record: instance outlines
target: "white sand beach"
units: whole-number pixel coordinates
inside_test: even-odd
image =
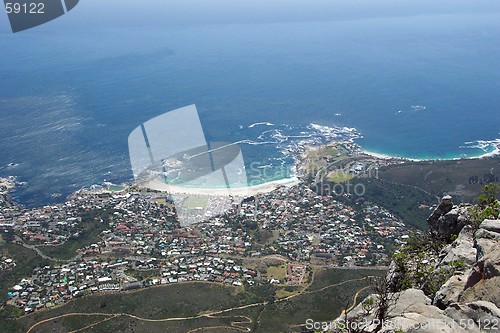
[[[363,153],[367,155],[381,159],[387,159],[385,160],[392,159],[396,160],[415,161],[424,161],[421,159],[413,158],[409,158],[398,156],[392,156],[379,153],[373,152],[363,149]]]
[[[295,177],[289,178],[246,187],[226,188],[203,188],[185,187],[166,184],[159,179],[155,179],[139,185],[139,186],[150,189],[175,194],[188,194],[222,196],[228,195],[239,196],[250,196],[259,194],[268,193],[274,190],[279,186],[292,186],[298,184],[299,182],[298,178]]]
[[[363,152],[364,154],[372,156],[377,158],[384,159],[391,159],[395,158],[395,157],[378,153],[373,152],[365,150],[363,150]]]

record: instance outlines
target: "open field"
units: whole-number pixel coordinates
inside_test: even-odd
[[[19,322],[25,331],[35,323],[51,318],[71,313],[86,314],[98,314],[107,317],[115,316],[117,320],[109,320],[109,322],[117,321],[121,322],[123,318],[141,318],[145,321],[171,318],[196,316],[207,311],[214,311],[262,301],[267,297],[264,291],[261,296],[258,290],[241,290],[236,288],[213,283],[183,283],[149,288],[133,292],[110,293],[98,295],[97,294],[75,300],[63,306],[49,310],[35,313],[21,318]],[[38,326],[31,332],[39,332],[52,331],[52,325],[60,326],[62,322],[56,319]],[[86,318],[80,327],[84,326],[88,318],[84,315],[74,315],[71,323],[73,330],[78,317]],[[115,325],[107,322],[106,328],[110,325]]]
[[[343,183],[349,181],[353,179],[353,175],[352,174],[347,172],[343,172],[339,170],[335,170],[331,172],[326,176],[327,181],[338,183]]]
[[[200,207],[206,207],[206,206],[208,202],[208,197],[204,196],[194,197],[193,196],[186,198],[186,199],[183,204],[184,207],[194,209]]]
[[[278,266],[272,266],[268,267],[265,276],[268,279],[273,279],[284,280],[286,277],[286,265],[287,264],[283,263]]]

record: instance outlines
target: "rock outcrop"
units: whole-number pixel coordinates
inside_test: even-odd
[[[500,308],[500,220],[485,220],[480,226],[475,235],[475,246],[477,250],[477,259],[470,272],[463,292],[460,299],[465,302],[479,299],[491,302]]]
[[[441,286],[432,299],[425,295],[422,289],[408,289],[398,293],[394,303],[390,308],[386,317],[386,321],[379,332],[391,332],[398,331],[414,333],[428,333],[441,332],[445,333],[466,332],[500,332],[500,220],[486,220],[481,223],[476,231],[472,228],[466,205],[452,206],[451,197],[445,197],[428,220],[431,232],[443,239],[457,238],[441,250],[435,268],[435,272],[452,272],[451,277]],[[362,303],[347,314],[347,319],[356,320],[364,316],[363,322],[369,323],[362,332],[377,332],[374,320],[377,310],[376,306],[368,311]],[[378,295],[372,295],[371,298],[377,300]]]
[[[470,310],[479,306],[475,304],[454,307],[452,311],[442,310],[433,305],[431,300],[420,289],[408,289],[397,294],[398,301],[394,305],[386,317],[382,329],[378,332],[391,333],[389,332],[399,331],[415,333],[433,333],[437,332],[450,333],[481,332],[480,328],[473,320],[467,323],[460,318],[475,318]],[[371,323],[361,329],[365,332],[375,332],[377,322],[372,315],[366,315],[361,323]],[[364,315],[365,310],[362,303],[349,313],[348,319],[358,318]],[[490,308],[488,304],[483,304],[484,310],[482,314],[477,316],[477,318],[484,318],[488,317]],[[378,295],[371,295],[370,297],[376,299]]]
[[[8,208],[15,207],[16,205],[12,200],[10,193],[15,187],[15,179],[14,177],[10,177],[8,178],[0,178],[0,208]]]
[[[448,265],[453,262],[462,261],[467,265],[471,265],[475,263],[477,254],[477,251],[474,245],[474,231],[471,225],[466,225],[459,233],[456,240],[443,248],[439,255],[438,266]]]
[[[434,235],[448,241],[452,240],[452,238],[457,236],[464,227],[470,223],[470,219],[468,211],[469,205],[465,204],[457,205],[453,205],[452,198],[451,196],[444,196],[441,201],[441,202],[428,219],[427,222],[429,226],[429,231]]]
[[[463,272],[457,272],[446,281],[437,292],[432,303],[442,309],[453,303],[458,302],[460,297],[465,289],[470,273],[466,271],[466,268],[473,266],[476,262],[477,251],[474,245],[474,232],[471,226],[468,225],[463,228],[456,240],[452,243],[444,247],[440,254],[438,263],[436,266],[436,272],[443,271],[458,263],[463,264],[464,268]]]

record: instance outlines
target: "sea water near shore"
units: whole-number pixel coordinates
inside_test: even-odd
[[[167,111],[193,103],[197,105],[207,140],[240,144],[250,178],[262,183],[293,176],[294,150],[300,144],[311,145],[325,143],[331,140],[353,140],[369,152],[418,159],[475,157],[498,152],[500,133],[500,39],[500,14],[492,13],[469,15],[462,14],[317,22],[231,25],[111,28],[100,31],[43,28],[18,34],[1,31],[0,94],[0,176],[14,175],[28,184],[15,191],[15,197],[28,206],[63,200],[66,195],[85,186],[106,181],[118,183],[132,180],[127,143],[128,134],[142,123]],[[53,198],[52,193],[62,193],[61,198]]]

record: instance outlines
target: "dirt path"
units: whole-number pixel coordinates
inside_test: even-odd
[[[81,259],[81,253],[79,253],[74,257],[67,260],[56,258],[54,258],[44,254],[38,247],[37,245],[31,245],[24,243],[20,237],[16,235],[16,240],[18,244],[26,248],[36,252],[41,258],[55,262],[64,263],[65,263]],[[64,244],[59,244],[61,245],[56,245],[59,246],[64,246]],[[51,246],[55,246],[53,245],[48,245]]]
[[[343,310],[339,316],[344,316],[346,312],[347,313],[349,312],[356,306],[357,300],[357,299],[360,293],[370,288],[370,286],[365,286],[356,292],[355,296],[354,296],[352,305],[348,308]]]
[[[184,321],[205,318],[242,318],[246,321],[235,321],[231,323],[231,326],[208,327],[208,329],[225,328],[230,328],[245,332],[250,331],[250,329],[240,325],[247,324],[252,324],[253,320],[249,317],[245,316],[219,316],[232,311],[245,309],[258,306],[264,306],[270,303],[267,301],[229,308],[197,315],[195,316],[166,318],[160,319],[155,319],[143,318],[132,314],[126,313],[73,313],[65,314],[45,319],[34,324],[28,329],[26,333],[30,333],[39,325],[58,319],[73,316],[103,316],[107,318],[74,331],[73,333],[89,328],[108,320],[114,319],[121,316],[126,317],[145,322],[161,322]],[[314,273],[307,287],[298,293],[287,297],[275,300],[275,303],[284,302],[302,295],[303,294],[310,294],[320,292],[327,289],[340,286],[352,282],[365,280],[369,278],[368,276],[362,278],[347,280],[315,290],[309,291],[308,288],[310,288],[314,279]],[[363,288],[355,294],[353,306],[355,305],[359,293],[363,291]],[[189,332],[194,333],[202,328],[197,328]]]

